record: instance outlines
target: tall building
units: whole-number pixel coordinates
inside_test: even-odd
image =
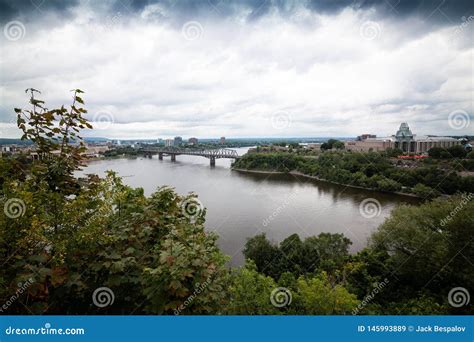
[[[188,144],[195,145],[199,144],[198,143],[198,139],[194,137],[192,137],[188,139]]]
[[[221,144],[225,144],[226,142],[226,138],[225,137],[221,137],[219,143]]]
[[[365,134],[359,137],[368,136],[366,139],[359,139],[355,141],[349,141],[345,142],[345,146],[346,150],[363,152],[376,151],[383,151],[389,148],[397,148],[401,150],[405,153],[419,154],[423,153],[427,153],[430,148],[437,147],[448,148],[460,144],[460,141],[454,138],[439,136],[417,136],[413,134],[406,122],[400,124],[400,126],[396,134],[389,137],[379,138],[373,138],[369,135]]]
[[[164,139],[164,145],[167,147],[173,146],[174,144],[174,140],[172,139]]]
[[[182,137],[178,136],[177,135],[174,139],[174,144],[175,146],[179,146],[181,145],[183,141]]]

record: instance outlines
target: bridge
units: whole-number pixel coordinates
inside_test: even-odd
[[[177,148],[148,148],[143,150],[145,157],[151,158],[153,155],[158,154],[159,160],[163,160],[163,156],[170,156],[172,161],[176,161],[176,155],[186,155],[201,156],[210,159],[210,165],[215,167],[215,160],[223,158],[238,159],[239,157],[236,150],[222,148],[220,149],[199,149]]]

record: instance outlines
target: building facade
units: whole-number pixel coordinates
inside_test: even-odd
[[[419,136],[419,137],[412,133],[407,123],[403,122],[400,126],[396,134],[390,137],[380,138],[372,138],[370,134],[365,134],[358,137],[358,140],[345,142],[345,146],[346,150],[359,152],[384,151],[389,148],[397,148],[401,150],[405,153],[418,154],[427,153],[429,149],[435,147],[448,148],[462,143],[459,140],[451,137],[429,136]]]
[[[178,136],[177,135],[174,139],[174,146],[180,146],[183,142],[183,141],[182,137]]]

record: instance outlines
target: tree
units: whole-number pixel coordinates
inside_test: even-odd
[[[297,309],[296,311],[300,314],[325,315],[340,315],[349,313],[356,308],[359,302],[354,294],[349,293],[342,285],[332,285],[329,280],[327,274],[323,272],[317,277],[306,279],[304,277],[300,277],[297,282],[298,290],[295,296],[294,305]]]
[[[73,173],[80,168],[82,161],[81,153],[85,151],[84,142],[79,134],[80,130],[92,127],[82,115],[88,112],[81,106],[85,103],[79,95],[84,92],[79,89],[73,89],[73,101],[68,111],[64,106],[48,111],[43,100],[36,99],[35,94],[40,93],[37,89],[29,88],[25,92],[30,93],[30,99],[31,109],[25,109],[15,108],[18,127],[23,131],[22,140],[30,140],[36,145],[39,158],[41,162],[31,175],[38,177],[37,183],[46,181],[51,190],[60,192],[73,193],[77,186]]]
[[[432,188],[420,183],[418,183],[413,189],[413,193],[420,197],[424,198],[425,199],[431,199],[436,197],[439,196],[439,192]]]
[[[469,289],[474,288],[474,266],[464,261],[474,259],[474,232],[472,228],[472,217],[468,214],[474,211],[474,202],[471,194],[459,194],[446,199],[437,199],[419,206],[401,206],[392,211],[392,216],[372,235],[370,247],[377,251],[385,252],[390,256],[387,262],[391,265],[397,265],[393,269],[399,281],[396,288],[390,289],[394,301],[403,301],[407,293],[412,294],[423,289],[429,292],[431,297],[447,306],[446,299],[449,292],[452,288],[460,286]],[[473,310],[471,304],[455,312],[459,312]]]
[[[227,260],[217,247],[217,236],[204,230],[205,208],[200,207],[192,217],[186,211],[184,203],[196,202],[196,195],[180,196],[168,187],[160,188],[148,198],[144,194],[143,189],[133,189],[122,184],[121,179],[112,173],[102,179],[94,174],[80,180],[73,177],[73,172],[80,167],[82,159],[82,143],[78,130],[91,126],[80,115],[86,111],[74,105],[82,102],[79,89],[74,91],[74,101],[70,111],[61,109],[47,110],[43,102],[33,97],[37,90],[31,90],[30,103],[34,106],[30,111],[17,110],[19,127],[24,131],[24,138],[34,140],[40,159],[30,164],[15,160],[0,161],[0,204],[7,215],[0,215],[0,262],[3,266],[0,273],[0,300],[5,303],[21,282],[30,284],[25,293],[8,308],[8,313],[70,314],[99,313],[204,313],[218,311],[228,300],[226,289],[228,274],[225,264]],[[116,301],[103,308],[94,304],[93,294],[97,289],[106,287]],[[18,166],[23,170],[20,174],[14,172]]]
[[[245,266],[237,271],[232,277],[232,281],[229,289],[230,297],[230,301],[228,305],[225,309],[225,312],[229,314],[243,314],[247,315],[262,314],[278,314],[279,312],[278,308],[272,305],[270,298],[272,291],[277,288],[275,281],[270,277],[261,274],[257,272],[256,266],[252,261],[248,261]]]
[[[277,280],[286,272],[294,273],[296,276],[310,274],[322,270],[333,273],[342,267],[348,255],[348,251],[351,241],[342,234],[321,233],[317,236],[309,237],[302,241],[297,234],[293,234],[284,240],[277,246],[270,243],[266,238],[265,234],[259,234],[252,238],[248,239],[244,251],[245,257],[255,262],[258,271]]]
[[[437,159],[441,158],[441,154],[444,150],[445,152],[444,148],[438,147],[433,147],[428,150],[428,155],[433,158]]]
[[[450,155],[455,158],[462,158],[466,157],[467,153],[466,149],[461,145],[456,145],[448,148],[447,150]]]

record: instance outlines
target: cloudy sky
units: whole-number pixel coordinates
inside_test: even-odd
[[[114,138],[163,138],[177,135],[204,137],[354,136],[363,133],[394,134],[401,121],[407,121],[416,134],[460,135],[474,133],[474,2],[470,0],[327,0],[304,1],[262,0],[208,0],[196,1],[152,0],[70,1],[48,0],[0,0],[0,80],[0,137],[19,137],[13,123],[13,107],[27,107],[26,87],[40,89],[49,109],[70,102],[70,89],[79,88],[85,91],[84,99],[95,130],[84,135]]]

